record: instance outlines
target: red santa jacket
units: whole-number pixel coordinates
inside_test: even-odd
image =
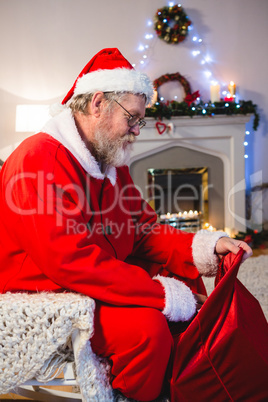
[[[0,229],[0,292],[27,291],[31,292],[68,290],[82,293],[98,300],[116,305],[133,305],[153,307],[162,310],[165,302],[165,295],[162,285],[157,281],[152,280],[151,263],[155,262],[166,272],[170,272],[182,278],[197,279],[203,271],[208,269],[201,259],[199,272],[194,263],[195,252],[192,248],[194,235],[179,231],[169,226],[156,224],[156,214],[142,198],[132,182],[127,167],[109,169],[106,178],[100,171],[92,155],[88,160],[82,152],[86,152],[81,143],[76,144],[72,136],[69,145],[63,145],[64,140],[62,134],[70,115],[47,126],[47,133],[40,133],[25,140],[6,161],[0,173],[0,206],[1,210]],[[125,261],[130,257],[137,257],[144,262],[139,266]],[[202,241],[197,241],[196,250],[203,248]],[[69,132],[75,131],[74,122],[72,128]],[[216,263],[213,259],[211,266]]]

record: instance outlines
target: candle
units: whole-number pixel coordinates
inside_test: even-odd
[[[220,85],[218,84],[214,84],[210,86],[210,93],[211,101],[212,103],[217,102],[221,101],[220,100]]]
[[[224,101],[227,102],[233,102],[234,100],[234,98],[229,94],[228,93],[226,97],[224,97]]]
[[[153,94],[152,105],[153,105],[157,102],[158,96],[158,91],[156,90],[154,90]]]
[[[230,92],[231,97],[235,97],[236,91],[236,86],[234,82],[232,80],[228,86],[229,94]]]

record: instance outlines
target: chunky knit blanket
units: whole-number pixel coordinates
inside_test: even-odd
[[[76,328],[80,330],[80,343],[76,352],[76,361],[77,381],[81,391],[83,401],[110,401],[114,400],[112,389],[109,383],[108,366],[105,360],[101,360],[93,353],[89,340],[93,333],[93,325],[95,302],[90,298],[79,294],[69,293],[56,294],[52,293],[29,294],[21,293],[9,293],[0,295],[0,394],[8,393],[14,388],[22,384],[29,379],[36,378],[40,381],[51,379],[57,370],[63,367],[66,362],[70,361],[72,352],[70,346],[71,335]]]

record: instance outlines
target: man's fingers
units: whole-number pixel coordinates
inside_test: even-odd
[[[206,296],[199,294],[194,294],[194,297],[198,305],[199,303],[202,306],[205,302],[207,300],[207,296]]]

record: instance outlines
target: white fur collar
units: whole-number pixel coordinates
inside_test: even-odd
[[[68,108],[59,114],[48,121],[43,128],[42,131],[50,135],[57,140],[68,149],[79,162],[86,171],[88,173],[95,178],[100,179],[104,179],[105,175],[102,173],[96,160],[87,148],[85,144],[82,140],[78,132],[76,127],[75,122],[70,109]],[[112,185],[115,185],[116,179],[116,168],[112,166],[109,166],[106,172],[106,175],[109,179]]]

